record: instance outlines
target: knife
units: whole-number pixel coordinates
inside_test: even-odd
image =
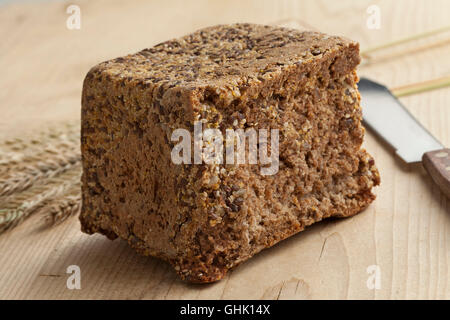
[[[361,103],[363,107],[363,118],[365,124],[391,146],[395,149],[397,155],[407,163],[416,163],[421,162],[432,179],[440,188],[445,195],[450,199],[450,149],[446,149],[432,134],[423,127],[390,91],[387,87],[366,78],[361,78],[358,85],[361,96]]]

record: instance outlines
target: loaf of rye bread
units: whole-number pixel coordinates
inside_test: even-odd
[[[104,62],[92,68],[85,78],[82,97],[82,211],[80,217],[83,232],[100,233],[111,239],[119,237],[143,254],[159,257],[170,262],[183,279],[194,282],[212,282],[223,278],[228,270],[259,252],[327,217],[348,217],[360,212],[376,198],[371,190],[381,182],[372,157],[361,147],[364,133],[357,81],[356,68],[360,61],[358,44],[344,38],[277,27],[248,24],[212,26],[178,39],[168,41],[131,55]],[[226,129],[279,129],[279,164],[276,174],[262,175],[260,164],[196,163],[174,163],[170,156],[177,141],[172,141],[172,132],[181,128],[193,133],[195,121],[201,121],[204,128],[216,128],[224,134]]]

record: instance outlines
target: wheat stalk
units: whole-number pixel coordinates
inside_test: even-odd
[[[79,165],[65,174],[57,178],[52,179],[46,184],[33,186],[28,190],[14,195],[4,201],[7,205],[8,208],[2,209],[0,211],[0,234],[7,230],[16,226],[28,217],[40,209],[44,207],[53,199],[64,195],[69,191],[79,187],[80,181],[80,175],[81,171]]]
[[[0,143],[0,147],[5,150],[0,154],[0,197],[10,195],[28,189],[36,183],[50,179],[59,175],[68,170],[78,163],[81,159],[79,147],[79,125],[68,125],[61,128],[53,128],[40,133],[31,138],[26,139],[18,138],[10,139]]]
[[[79,162],[80,156],[79,144],[74,143],[72,146],[64,148],[65,147],[59,147],[51,146],[31,154],[17,153],[12,152],[2,159],[0,159],[0,182],[11,176],[19,172],[27,171],[29,172],[40,168],[45,171],[47,171],[46,167],[53,166],[58,162],[62,165],[75,159]]]
[[[14,138],[0,142],[0,233],[12,228],[36,212],[43,212],[47,217],[48,224],[55,224],[63,221],[68,217],[75,214],[79,211],[81,202],[80,195],[80,179],[81,169],[80,162],[81,158],[79,146],[79,123],[73,125],[69,124],[58,128],[51,128],[30,138]]]
[[[39,161],[43,158],[60,154],[64,152],[74,152],[75,150],[79,150],[79,130],[68,133],[68,134],[58,133],[56,134],[52,132],[41,134],[41,139],[36,141],[36,138],[27,140],[19,139],[6,140],[1,146],[0,159],[0,173],[3,171],[12,171],[16,165],[19,165],[25,163],[31,163]]]
[[[448,87],[450,86],[450,76],[441,78],[425,81],[418,83],[411,84],[391,89],[393,94],[398,97],[403,97],[411,95],[430,91]]]
[[[77,151],[67,155],[61,155],[56,159],[47,159],[36,164],[26,166],[24,172],[16,172],[11,176],[5,179],[0,180],[0,196],[5,196],[28,189],[36,183],[45,179],[49,179],[55,177],[68,170],[81,161],[81,158]]]
[[[371,53],[389,48],[410,42],[423,39],[426,38],[439,34],[450,31],[450,24],[449,26],[445,26],[437,29],[425,32],[410,36],[390,42],[379,45],[374,47],[368,48],[362,51],[361,55],[366,58],[369,58]]]
[[[55,186],[31,199],[24,202],[18,207],[13,209],[6,209],[0,210],[0,233],[1,233],[15,226],[20,223],[29,216],[37,210],[43,207],[48,199],[59,195],[64,193],[72,184],[66,183],[59,185]]]
[[[58,162],[62,163],[67,161],[67,158],[75,154],[79,154],[78,148],[74,148],[70,150],[60,150],[59,154],[50,154],[44,151],[31,155],[27,155],[19,153],[15,154],[14,153],[10,154],[9,159],[4,159],[3,163],[0,159],[0,176],[4,178],[12,172],[25,171],[29,170],[34,165],[38,165],[42,166],[43,161],[44,162],[50,162],[54,163]],[[42,159],[46,159],[45,161]]]

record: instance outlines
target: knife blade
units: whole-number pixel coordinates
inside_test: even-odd
[[[387,87],[366,78],[361,78],[358,86],[362,99],[363,113],[363,117],[365,124],[396,150],[398,156],[408,163],[416,163],[422,161],[422,156],[427,152],[445,148],[444,146],[425,129],[401,103],[389,90]]]
[[[425,168],[435,182],[439,186],[446,196],[450,197],[450,149],[445,149],[443,145],[423,126],[414,117],[390,91],[387,87],[369,79],[365,78],[361,78],[358,87],[361,97],[361,103],[363,111],[363,120],[366,126],[377,134],[386,142],[395,149],[397,155],[407,163],[415,163],[422,162]]]

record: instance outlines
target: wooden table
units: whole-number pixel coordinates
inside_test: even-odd
[[[110,299],[214,299],[218,298],[283,299],[450,299],[450,204],[433,184],[420,166],[407,167],[395,158],[392,151],[368,132],[365,144],[375,158],[382,175],[382,186],[377,189],[378,199],[367,211],[350,219],[322,222],[262,253],[233,270],[223,281],[209,285],[191,285],[181,282],[167,264],[156,259],[139,256],[121,240],[111,241],[99,235],[89,236],[81,233],[78,220],[74,218],[55,228],[42,230],[39,226],[41,217],[33,216],[18,227],[0,236],[0,299]],[[359,41],[364,48],[443,26],[448,24],[450,5],[448,0],[356,1],[311,0],[295,1],[216,1],[206,0],[188,1],[181,0],[129,1],[91,1],[22,3],[0,6],[0,139],[12,137],[53,124],[78,119],[80,112],[80,94],[83,77],[91,66],[104,60],[127,54],[208,25],[241,21],[261,23],[276,23],[292,27],[317,29],[328,33],[344,35]],[[360,67],[359,73],[376,79],[392,87],[450,75],[450,41],[444,37],[426,50],[415,50],[417,43],[378,54],[373,61]],[[445,145],[450,146],[450,89],[443,89],[401,99],[412,113]],[[66,26],[66,8],[73,2],[81,8],[81,30],[68,30]],[[66,270],[69,265],[78,265],[81,270],[81,290],[68,290],[66,284],[68,277]],[[375,3],[381,10],[381,29],[367,28],[367,7]],[[367,284],[369,275],[367,268],[374,265],[380,272],[380,288],[372,289]],[[437,41],[430,39],[419,42],[423,46]]]

